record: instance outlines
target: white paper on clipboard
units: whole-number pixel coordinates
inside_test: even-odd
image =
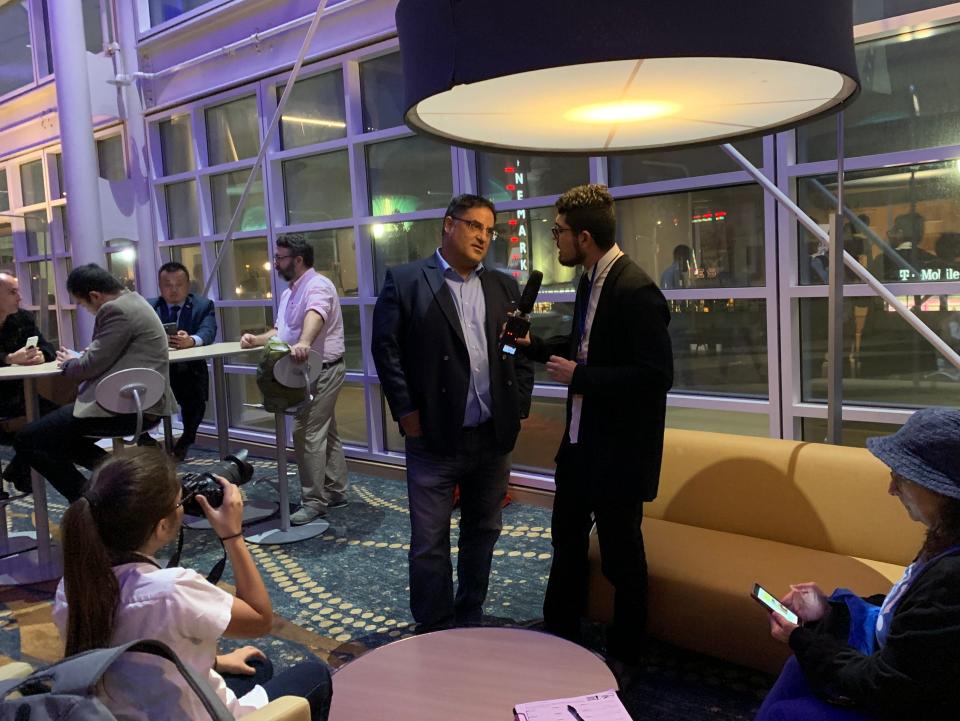
[[[524,703],[516,705],[514,711],[516,721],[575,721],[576,717],[568,707],[572,707],[583,721],[632,721],[615,691],[611,690],[583,696]]]

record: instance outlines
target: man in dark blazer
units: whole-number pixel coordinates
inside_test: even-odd
[[[176,323],[176,331],[168,333],[168,342],[171,350],[212,344],[216,338],[217,328],[213,302],[209,299],[189,292],[190,277],[187,268],[179,262],[169,262],[161,266],[158,275],[158,283],[161,295],[148,301],[164,324]],[[209,395],[209,380],[206,360],[175,362],[170,365],[171,384],[177,401],[180,406],[183,425],[183,432],[173,448],[174,456],[181,461],[185,458],[188,449],[196,440],[197,430],[204,416]]]
[[[647,572],[641,528],[643,502],[653,500],[657,495],[664,432],[666,395],[673,377],[668,308],[664,297],[648,275],[622,252],[616,243],[614,202],[604,185],[587,185],[570,189],[556,201],[557,214],[553,231],[562,265],[584,267],[576,297],[571,333],[543,340],[533,336],[523,352],[544,364],[552,380],[568,386],[566,427],[558,454],[552,528],[554,555],[544,603],[545,626],[550,632],[579,642],[580,622],[587,596],[589,534],[593,519],[596,523],[604,574],[615,588],[614,621],[607,638],[608,656],[623,664],[636,664],[645,638]]]
[[[421,632],[457,625],[475,625],[481,621],[493,550],[502,528],[501,509],[509,478],[510,456],[520,429],[520,420],[528,415],[533,381],[532,364],[526,359],[500,354],[498,344],[501,327],[519,297],[518,285],[510,276],[484,267],[482,262],[495,235],[495,206],[485,198],[463,194],[452,200],[444,217],[441,248],[426,259],[388,269],[374,312],[372,350],[382,388],[405,440],[411,531],[409,558],[411,610]],[[454,597],[450,553],[450,519],[453,507],[453,490],[459,483],[461,498],[457,593]]]

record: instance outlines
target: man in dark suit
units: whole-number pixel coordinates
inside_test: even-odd
[[[557,214],[553,231],[562,265],[584,267],[576,297],[572,332],[545,340],[532,336],[523,352],[544,364],[552,380],[568,387],[566,429],[558,452],[552,528],[554,555],[544,603],[546,630],[579,642],[580,622],[587,596],[589,534],[593,518],[597,527],[603,573],[615,588],[614,620],[607,639],[608,656],[621,663],[636,664],[645,638],[647,572],[641,528],[643,502],[656,498],[662,451],[667,390],[672,386],[672,351],[668,333],[669,313],[665,299],[650,277],[621,251],[615,241],[615,203],[604,185],[584,185],[569,190],[556,201]]]
[[[464,194],[452,200],[443,219],[442,246],[429,258],[388,269],[374,312],[372,350],[379,377],[393,416],[404,435],[411,524],[409,560],[411,610],[421,632],[457,625],[475,625],[481,621],[493,550],[502,528],[501,507],[509,481],[510,455],[520,429],[520,420],[528,415],[534,374],[528,360],[498,353],[499,330],[519,296],[518,284],[509,276],[483,267],[482,262],[495,235],[495,206],[485,198]],[[460,484],[461,502],[457,592],[454,598],[450,554],[450,526],[454,486]]]
[[[164,324],[176,323],[176,331],[168,334],[168,342],[171,350],[212,344],[215,340],[217,329],[213,303],[210,299],[189,292],[190,277],[187,268],[178,262],[169,262],[160,267],[158,278],[161,296],[149,301]],[[171,384],[177,401],[180,405],[184,431],[174,446],[173,455],[181,462],[185,457],[188,449],[196,440],[197,430],[203,419],[209,394],[209,380],[206,360],[194,360],[174,363],[170,365]]]

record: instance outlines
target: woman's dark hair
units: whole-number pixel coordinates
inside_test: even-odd
[[[71,296],[84,300],[88,300],[91,292],[97,292],[111,294],[119,293],[124,290],[124,285],[106,270],[93,263],[75,267],[70,273],[67,279],[67,290]]]
[[[919,555],[920,560],[927,561],[952,546],[960,545],[960,499],[942,496],[939,521],[930,527],[927,532],[924,543]]]
[[[119,585],[112,567],[133,557],[150,537],[158,522],[175,511],[180,485],[172,462],[160,449],[139,448],[110,455],[94,472],[80,499],[71,504],[63,516],[61,527],[64,568],[64,586],[68,608],[66,656],[110,645],[120,596]]]

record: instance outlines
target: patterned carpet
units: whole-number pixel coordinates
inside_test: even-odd
[[[329,511],[330,528],[322,536],[295,545],[250,547],[273,600],[276,621],[272,634],[255,642],[269,654],[278,670],[314,654],[336,668],[370,649],[410,634],[411,619],[408,608],[407,558],[409,527],[405,483],[352,472],[348,507]],[[772,680],[765,675],[653,641],[644,659],[643,672],[621,696],[634,719],[731,721],[752,718]],[[504,510],[504,531],[495,553],[485,622],[494,625],[533,626],[540,620],[542,597],[551,558],[549,510],[515,502]],[[40,665],[58,659],[63,651],[49,615],[54,583],[0,589],[0,664],[14,658]],[[187,530],[182,563],[206,573],[221,555],[219,544],[210,532]],[[246,497],[262,499],[276,498],[268,479],[276,474],[276,462],[256,458],[254,482],[244,487]],[[8,524],[12,530],[32,529],[31,504],[18,501],[8,508]],[[194,471],[205,470],[217,460],[211,452],[195,451],[181,469]],[[50,517],[54,534],[65,507],[63,499],[50,489]],[[602,651],[600,629],[592,629],[595,650]],[[229,566],[221,584],[232,590]],[[457,516],[453,523],[454,559]]]

